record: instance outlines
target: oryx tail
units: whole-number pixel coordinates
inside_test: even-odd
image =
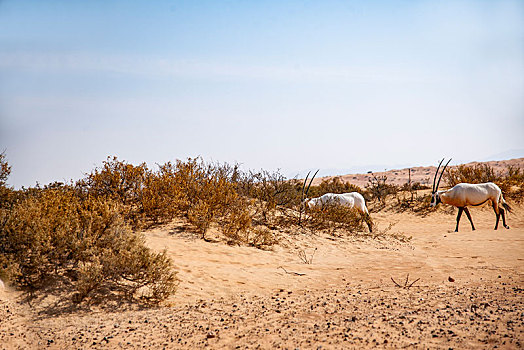
[[[507,203],[504,199],[503,196],[502,191],[500,195],[499,201],[505,210],[507,210],[508,213],[512,213],[512,209]]]

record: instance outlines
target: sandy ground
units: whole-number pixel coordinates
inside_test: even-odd
[[[165,305],[156,309],[110,311],[97,308],[55,315],[41,312],[41,308],[21,302],[21,295],[15,291],[0,291],[0,349],[146,348],[262,348],[266,349],[371,348],[522,348],[524,344],[524,309],[523,305],[524,259],[524,207],[517,207],[507,220],[512,229],[493,231],[495,216],[488,207],[471,209],[477,230],[472,232],[467,220],[463,218],[459,234],[454,232],[455,216],[442,209],[425,217],[404,213],[379,213],[372,215],[382,231],[391,223],[396,224],[389,232],[413,237],[409,242],[403,242],[393,238],[378,239],[359,237],[334,238],[329,236],[293,232],[281,233],[281,242],[271,251],[206,242],[184,229],[178,222],[146,232],[148,245],[156,250],[166,249],[174,261],[181,281],[176,295]],[[299,257],[300,250],[314,258],[311,264],[304,263]],[[396,286],[391,278],[401,285],[414,283],[409,289]]]

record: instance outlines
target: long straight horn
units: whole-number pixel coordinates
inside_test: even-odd
[[[445,165],[441,173],[438,181],[436,186],[436,190],[434,191],[438,190],[438,186],[439,188],[440,181],[447,166],[450,162],[451,161],[451,157]]]
[[[440,162],[435,173],[433,184],[432,191],[433,192],[437,191],[435,189],[435,187],[436,180],[439,170],[439,169],[441,165],[444,160],[444,157]]]
[[[306,196],[308,196],[309,190],[312,183],[312,182],[319,171],[319,168],[314,174],[311,179],[307,188],[306,192]]]
[[[301,194],[302,194],[302,200],[304,200],[304,195],[307,182],[309,175],[310,175],[310,171],[309,171],[304,181]]]

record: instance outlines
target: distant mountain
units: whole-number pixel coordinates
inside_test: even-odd
[[[406,168],[410,166],[409,164],[385,165],[378,165],[373,165],[356,166],[349,168],[336,168],[320,169],[316,177],[323,177],[338,176],[350,174],[361,174],[366,173],[369,171],[377,172],[378,171],[383,171],[389,169],[399,169]],[[303,179],[310,171],[310,176],[315,173],[318,169],[307,169],[287,174],[289,178],[296,178]]]
[[[403,166],[389,168],[391,170],[374,171],[375,176],[387,176],[387,180],[389,184],[400,185],[407,183],[409,178],[413,182],[419,182],[419,183],[431,186],[431,183],[436,170],[436,166],[430,166],[402,167]],[[367,171],[356,171],[345,174],[326,175],[326,179],[337,175],[344,181],[346,181],[363,188],[367,185],[372,175],[367,173]],[[493,168],[496,173],[500,173],[506,170],[509,165],[524,169],[524,157],[506,160],[494,160],[485,162],[481,162]],[[323,180],[322,176],[318,176],[313,183],[318,184]],[[465,165],[472,165],[479,164],[479,162],[469,162]],[[450,165],[449,168],[457,167],[457,165]],[[373,170],[373,169],[366,168],[366,169]]]
[[[514,150],[510,150],[495,154],[480,160],[481,161],[505,160],[520,158],[524,158],[524,149],[512,149]]]
[[[350,174],[365,174],[369,171],[372,171],[376,173],[394,169],[403,169],[411,167],[420,167],[420,165],[415,165],[407,163],[402,164],[386,165],[373,164],[373,165],[358,166],[347,168],[335,168],[321,169],[317,175],[317,178],[322,177],[328,177],[345,175]],[[452,164],[466,164],[472,162],[480,162],[499,161],[524,158],[524,149],[514,149],[491,155],[491,156],[476,160],[468,160],[454,159]],[[311,176],[318,169],[307,169],[288,173],[287,178],[297,178],[301,179],[305,178],[309,171]]]

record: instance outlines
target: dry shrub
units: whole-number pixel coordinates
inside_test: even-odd
[[[368,180],[368,184],[366,185],[367,199],[372,200],[377,200],[382,203],[382,208],[387,196],[393,194],[397,194],[399,190],[398,186],[393,185],[387,183],[387,175],[377,176],[371,172],[372,177]]]
[[[230,243],[239,244],[240,242],[249,243],[244,237],[252,228],[252,216],[249,211],[244,205],[242,200],[238,199],[229,209],[229,214],[221,223],[221,229],[224,235],[228,238]]]
[[[277,243],[278,243],[274,233],[266,226],[258,226],[252,227],[239,231],[228,233],[230,232],[225,232],[226,237],[229,239],[227,244],[234,245],[239,245],[243,244],[254,247],[260,249],[268,249]]]
[[[180,200],[180,190],[176,185],[172,163],[167,163],[159,166],[159,172],[153,172],[148,169],[145,173],[143,185],[139,192],[137,207],[142,217],[145,217],[149,224],[162,224],[171,221],[179,212],[178,204]]]
[[[72,287],[76,292],[74,300],[78,302],[88,297],[97,297],[138,298],[151,302],[158,302],[168,297],[175,289],[177,280],[170,261],[164,253],[155,253],[145,246],[143,236],[130,230],[121,217],[119,208],[120,204],[102,197],[80,196],[70,185],[56,188],[35,190],[23,200],[15,204],[0,231],[0,255],[4,261],[4,266],[0,266],[5,274],[9,274],[12,282],[25,289],[32,290],[40,289],[61,281],[63,287]]]
[[[177,215],[180,208],[179,203],[181,199],[180,189],[175,180],[176,167],[169,163],[159,166],[159,171],[151,171],[145,163],[136,166],[120,160],[115,157],[108,157],[101,167],[97,168],[84,179],[77,183],[77,188],[82,192],[96,197],[105,198],[121,203],[121,213],[127,223],[136,228],[169,222]]]
[[[11,168],[8,163],[6,157],[5,153],[0,153],[0,228],[4,220],[5,212],[12,204],[13,190],[7,186],[7,180],[11,172]]]
[[[89,194],[97,197],[106,198],[122,204],[121,209],[121,213],[126,221],[136,228],[141,226],[145,218],[139,207],[139,203],[144,186],[145,178],[148,174],[148,169],[145,163],[135,166],[124,161],[117,160],[117,157],[108,157],[103,163],[102,168],[97,168],[93,171],[84,179],[78,182],[77,187],[81,189]]]
[[[245,243],[251,246],[255,247],[259,249],[264,249],[268,248],[272,246],[278,242],[273,232],[268,228],[264,226],[258,226],[250,230],[246,231],[245,240],[244,238]]]
[[[300,208],[302,183],[297,180],[288,180],[278,172],[241,172],[237,164],[233,166],[217,163],[206,164],[201,158],[189,158],[185,161],[177,160],[175,164],[169,163],[159,166],[159,172],[150,171],[145,164],[135,166],[119,160],[115,157],[108,157],[101,167],[96,169],[77,185],[81,192],[101,198],[108,198],[122,204],[119,209],[126,222],[137,228],[147,225],[167,222],[176,216],[185,216],[203,238],[211,225],[216,225],[230,242],[259,246],[258,237],[270,236],[260,234],[260,229],[253,230],[253,226],[265,226],[271,229],[293,226],[297,221],[296,213]],[[358,187],[335,178],[311,187],[312,195],[320,195],[327,192],[342,193],[362,190]],[[329,222],[336,216],[330,211],[330,216],[321,220]],[[261,240],[271,242],[270,238]],[[321,219],[317,214],[316,219]]]
[[[122,204],[120,210],[125,220],[135,228],[168,222],[176,216],[185,216],[188,220],[204,238],[207,231],[212,224],[217,224],[226,236],[232,236],[251,227],[253,201],[248,196],[242,195],[242,189],[247,187],[250,179],[239,171],[237,165],[205,163],[201,158],[189,158],[185,161],[177,160],[175,164],[169,162],[159,166],[159,171],[151,171],[144,163],[137,166],[119,160],[115,157],[108,157],[101,167],[96,169],[77,185],[81,192],[100,198],[107,198]],[[258,183],[253,189],[260,187]]]
[[[427,193],[420,195],[415,191],[403,191],[396,194],[396,201],[393,205],[392,209],[399,212],[410,211],[418,215],[425,216],[434,210],[430,207],[431,195]]]
[[[430,187],[419,182],[413,182],[409,183],[406,183],[399,188],[400,191],[415,191],[429,189]]]
[[[301,184],[297,179],[288,180],[279,172],[260,171],[256,172],[243,173],[237,180],[237,186],[241,195],[249,197],[253,199],[252,205],[253,209],[253,221],[259,225],[264,225],[273,228],[280,226],[290,226],[295,220],[289,217],[289,208],[297,208],[301,202]]]
[[[352,233],[363,230],[363,223],[370,219],[369,216],[363,215],[354,208],[350,208],[336,203],[324,203],[323,205],[311,208],[308,211],[309,216],[305,221],[305,226],[316,231],[325,231],[331,234],[334,234],[338,231],[342,231]]]
[[[311,186],[308,196],[309,198],[319,197],[327,193],[335,193],[339,194],[342,193],[357,192],[362,194],[363,190],[358,186],[345,181],[342,181],[340,177],[335,177],[330,179],[324,179],[320,184],[315,186]]]
[[[8,163],[4,152],[0,154],[0,233],[3,232],[6,222],[9,217],[10,209],[13,204],[13,192],[7,185],[7,180],[11,172],[11,168]],[[2,241],[2,237],[0,234],[0,279],[6,281],[16,274],[16,266],[7,255],[3,254]]]
[[[1,152],[3,153],[0,153],[0,187],[5,188],[7,187],[7,180],[11,172],[11,168],[8,163],[6,157],[7,159],[5,152]]]
[[[460,165],[454,168],[448,168],[444,175],[444,179],[448,186],[454,186],[459,183],[476,183],[495,182],[499,177],[493,168],[487,164],[480,163],[470,166],[464,165]]]
[[[186,215],[190,223],[205,237],[205,233],[212,223],[218,223],[224,232],[230,235],[245,229],[251,225],[248,200],[239,195],[235,181],[238,174],[237,167],[231,167],[226,164],[207,164],[198,158],[190,159],[186,162],[178,161],[174,176],[181,197],[179,201],[180,211]]]
[[[139,198],[141,188],[148,169],[145,163],[135,166],[124,161],[120,161],[115,157],[109,157],[103,163],[102,168],[97,168],[85,178],[85,183],[88,187],[90,193],[100,196],[106,196],[125,205],[132,203],[137,202]]]
[[[5,215],[6,211],[11,207],[16,200],[16,193],[7,184],[7,180],[11,172],[11,168],[8,163],[5,153],[0,153],[0,228],[5,219]]]
[[[507,197],[519,202],[524,200],[524,170],[518,167],[508,166],[506,174],[500,178],[497,182],[503,192]]]

